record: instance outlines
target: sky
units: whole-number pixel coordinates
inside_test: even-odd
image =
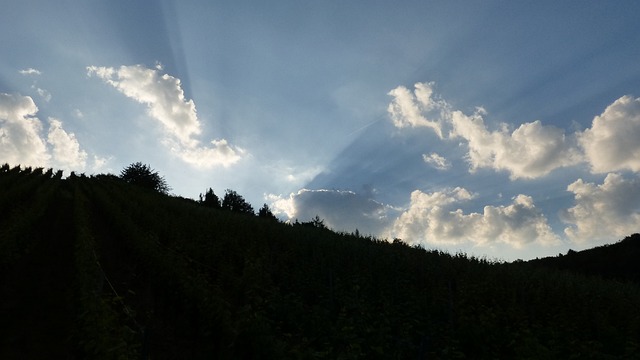
[[[52,1],[6,0],[0,14],[0,162],[89,174],[118,173],[131,162],[145,162],[165,178],[175,195],[196,199],[210,187],[221,197],[228,188],[236,191],[257,209],[266,203],[283,221],[308,221],[317,215],[333,230],[401,240],[412,245],[498,260],[531,259],[612,243],[640,230],[640,26],[638,1],[280,1],[174,1],[166,0]]]

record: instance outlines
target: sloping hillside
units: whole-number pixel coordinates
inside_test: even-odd
[[[640,284],[640,234],[634,234],[614,244],[605,245],[581,251],[570,251],[565,255],[561,255],[554,257],[548,257],[529,261],[532,265],[544,267],[595,276],[622,281],[630,281]]]
[[[387,242],[351,234],[338,234],[312,224],[286,225],[270,219],[205,207],[194,201],[172,197],[127,184],[112,176],[62,178],[59,172],[3,167],[0,173],[0,310],[2,314],[0,358],[151,359],[311,359],[340,359],[563,358],[634,358],[640,350],[640,288],[635,285],[553,270],[525,263],[503,264],[409,247],[400,241]]]

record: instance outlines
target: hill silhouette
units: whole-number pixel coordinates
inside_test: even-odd
[[[0,170],[0,359],[58,358],[83,359],[431,359],[635,358],[640,351],[640,287],[633,283],[565,271],[534,262],[503,263],[411,247],[399,240],[388,242],[355,234],[335,233],[324,227],[320,219],[303,224],[283,224],[272,218],[203,205],[197,201],[171,196],[130,184],[110,175],[62,177],[62,173],[49,170],[3,166]]]
[[[580,251],[569,250],[565,255],[560,254],[555,257],[549,257],[528,261],[532,265],[567,271],[622,281],[630,281],[640,284],[640,234],[636,233],[614,244],[610,244]]]

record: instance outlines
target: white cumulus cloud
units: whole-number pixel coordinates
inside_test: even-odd
[[[63,128],[63,123],[59,120],[50,117],[49,122],[49,129],[47,138],[47,142],[52,146],[52,157],[53,165],[57,168],[67,169],[72,170],[76,169],[80,170],[84,169],[86,165],[87,155],[86,151],[82,150],[78,141],[73,133],[67,133]]]
[[[630,234],[640,232],[640,178],[625,178],[621,175],[616,173],[609,173],[602,184],[589,183],[579,179],[568,186],[567,191],[574,193],[575,205],[564,212],[561,218],[570,225],[563,230],[570,240],[579,243],[588,243],[596,241],[610,241],[621,238]]]
[[[630,96],[623,96],[608,106],[602,114],[594,118],[591,127],[579,135],[579,141],[584,150],[593,172],[600,173],[623,170],[640,171],[640,98],[634,98]]]
[[[468,159],[472,171],[476,169],[486,167],[498,170],[504,170],[509,172],[512,179],[523,178],[539,178],[558,168],[575,165],[582,161],[582,157],[574,144],[565,135],[563,130],[552,126],[545,126],[539,121],[522,124],[511,133],[507,125],[503,124],[500,130],[492,131],[488,130],[484,123],[481,112],[470,116],[466,115],[459,111],[454,111],[451,118],[453,129],[451,136],[464,138],[467,142],[469,150]]]
[[[165,143],[169,145],[173,153],[177,155],[186,162],[195,165],[207,167],[217,165],[228,166],[238,161],[243,156],[243,150],[229,145],[225,139],[213,140],[210,146],[204,146],[195,137],[201,134],[201,123],[197,117],[196,108],[193,100],[186,99],[179,79],[167,74],[162,74],[162,67],[147,68],[141,65],[133,65],[116,68],[91,66],[87,67],[88,75],[98,77],[128,97],[147,106],[148,114],[161,124],[167,136]]]
[[[41,138],[42,126],[41,121],[35,115],[39,110],[31,97],[12,94],[0,93],[0,161],[14,165],[18,164],[35,166],[47,164],[50,156],[47,152],[45,141]]]
[[[538,178],[546,175],[555,169],[574,165],[583,161],[583,157],[573,137],[567,137],[562,129],[544,125],[539,121],[524,123],[511,132],[508,124],[502,124],[499,130],[489,130],[484,122],[485,110],[479,106],[474,113],[469,115],[452,107],[446,100],[434,95],[434,83],[417,83],[413,92],[401,85],[388,93],[394,98],[387,108],[395,127],[431,127],[441,139],[463,138],[468,146],[467,159],[472,171],[482,168],[489,168],[499,171],[507,171],[512,179],[525,178]],[[430,164],[439,165],[437,158],[422,158]],[[445,129],[450,129],[449,133],[445,135]]]
[[[69,171],[84,171],[87,164],[87,152],[82,149],[74,133],[67,132],[63,127],[62,121],[54,118],[49,118],[48,125],[48,131],[44,135],[43,124],[36,116],[38,109],[32,98],[28,96],[0,93],[0,162],[14,165],[48,167]],[[94,155],[94,171],[102,166],[107,161]]]
[[[545,216],[536,208],[532,198],[522,194],[515,197],[510,205],[504,206],[485,206],[482,213],[470,213],[466,214],[457,206],[476,196],[463,188],[458,188],[426,193],[419,190],[412,192],[409,207],[397,219],[393,225],[392,233],[407,242],[413,244],[448,245],[490,245],[498,243],[504,243],[516,249],[533,242],[545,245],[556,244],[559,240],[548,224]]]

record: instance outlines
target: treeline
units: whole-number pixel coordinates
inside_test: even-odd
[[[12,169],[0,172],[1,247],[14,249],[2,260],[0,307],[5,315],[0,340],[0,358],[188,359],[464,359],[548,359],[591,358],[604,359],[635,358],[640,351],[640,286],[521,262],[509,264],[409,246],[399,240],[391,242],[355,234],[338,234],[318,225],[292,226],[227,208],[205,205],[208,190],[198,201],[175,197],[160,191],[147,191],[112,175],[55,177],[52,173]]]
[[[198,203],[204,206],[215,209],[225,210],[242,214],[255,215],[258,217],[276,221],[280,221],[273,213],[269,206],[265,203],[256,213],[252,206],[245,200],[243,196],[239,194],[235,191],[230,189],[225,190],[225,194],[221,201],[210,187],[204,194],[200,194]],[[305,226],[326,229],[327,227],[322,219],[317,215],[308,221],[302,222],[296,219],[291,225],[298,226]]]
[[[220,209],[245,214],[256,215],[260,217],[278,220],[266,203],[260,208],[258,212],[255,214],[252,205],[247,202],[242,195],[231,189],[227,189],[222,200],[217,196],[210,187],[205,193],[199,195],[199,202],[201,205],[215,209]]]
[[[594,276],[621,281],[630,281],[640,285],[640,234],[635,233],[614,244],[608,244],[580,251],[569,250],[566,254],[560,254],[557,256],[531,260],[529,262],[531,265]]]
[[[198,204],[215,209],[226,210],[237,213],[252,215],[273,220],[278,220],[266,203],[256,212],[251,204],[246,201],[243,196],[231,189],[227,189],[222,199],[216,195],[212,188],[208,188],[204,193],[199,194]],[[112,175],[99,175],[99,177],[114,179],[119,179],[128,183],[164,194],[168,194],[171,188],[167,183],[163,176],[149,166],[140,162],[138,162],[128,166],[121,171],[119,178]],[[324,227],[324,221],[317,217],[307,222],[300,223],[297,219],[295,225],[310,225],[318,227]]]

